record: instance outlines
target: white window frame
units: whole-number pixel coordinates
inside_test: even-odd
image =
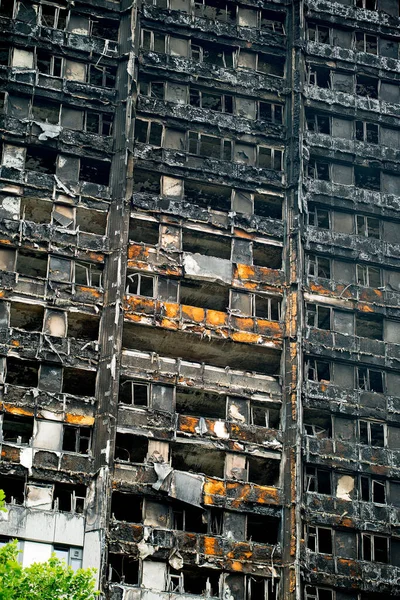
[[[214,135],[202,132],[197,132],[189,130],[187,133],[186,144],[187,152],[196,156],[202,157],[206,157],[207,155],[201,153],[202,136],[209,137],[219,140],[220,146],[220,151],[219,156],[216,160],[232,161],[233,154],[234,150],[234,145],[233,141],[223,137],[219,137]],[[230,152],[231,158],[225,158],[225,145],[226,143],[228,148],[230,144]],[[190,146],[196,141],[196,152],[192,152]]]
[[[279,596],[279,579],[265,578],[259,577],[264,579],[264,596],[262,600],[276,600]],[[252,598],[251,589],[251,581],[255,577],[251,575],[247,575],[245,581],[245,586],[246,600],[261,600],[260,595],[256,598]],[[272,589],[276,591],[270,591],[270,587],[269,583],[271,581],[275,582]]]
[[[374,269],[378,271],[380,276],[381,282],[379,288],[382,284],[382,272],[380,268],[371,266],[370,265],[356,264],[356,281],[357,285],[360,285],[364,287],[373,287],[370,283],[370,270]]]
[[[308,25],[307,30],[307,39],[308,41],[317,43],[330,45],[332,40],[332,29],[329,27],[325,25],[320,25],[317,23],[313,23]],[[329,39],[328,42],[321,42],[319,39],[319,35],[321,30],[328,30],[328,35]],[[315,39],[313,40],[311,39],[309,34],[311,30],[315,32]]]
[[[358,422],[358,430],[359,440],[361,444],[361,423],[365,423],[367,431],[367,441],[366,445],[372,446],[372,442],[371,425],[378,425],[382,427],[383,433],[383,448],[387,448],[387,427],[385,423],[376,421],[372,421],[364,419],[360,419]]]
[[[355,221],[356,227],[356,235],[362,237],[366,237],[372,239],[381,239],[382,234],[381,227],[382,223],[377,217],[361,215],[356,215]],[[372,231],[371,219],[378,222],[378,237],[373,236],[369,234],[369,231]],[[359,222],[362,221],[362,223]]]
[[[331,230],[332,226],[332,214],[330,210],[313,205],[308,212],[308,225],[313,227]],[[326,213],[329,223],[329,228],[322,228],[319,224],[319,218],[318,214]],[[310,222],[313,220],[315,222]]]
[[[284,150],[277,148],[268,146],[258,145],[256,147],[256,163],[259,168],[265,168],[279,172],[283,170]],[[261,149],[270,151],[270,166],[262,166],[264,167],[259,166],[259,162],[260,152]],[[275,168],[275,159],[279,160],[278,155],[280,154],[280,168],[278,169]],[[279,153],[276,157],[276,153]]]
[[[84,131],[90,134],[95,135],[111,136],[113,131],[113,123],[114,119],[112,114],[99,112],[98,111],[86,110],[84,113]],[[95,114],[98,118],[98,129],[97,133],[87,131],[87,122],[89,114]],[[104,116],[110,117],[110,132],[107,134],[103,133],[103,126]]]
[[[207,0],[194,0],[193,5],[192,11],[194,17],[201,18],[205,18],[216,22],[231,23],[234,21],[227,17],[230,13],[229,8],[229,4],[234,4],[230,2],[225,2],[222,0],[217,10],[222,10],[222,13],[225,12],[225,19],[221,18],[219,19],[215,17],[213,18],[208,15],[203,14],[207,12],[207,8],[215,8],[207,5]],[[196,10],[202,14],[196,14]],[[199,8],[196,7],[197,4]],[[237,14],[236,17],[237,20]]]
[[[357,6],[357,0],[356,0],[356,8],[360,8],[366,10],[372,10],[376,11],[377,9],[377,1],[375,0],[374,1],[375,8],[374,9],[370,9],[366,8],[367,6],[368,0],[358,0],[362,5],[363,6]]]
[[[79,261],[74,261],[74,283],[77,285],[81,285],[85,286],[98,288],[102,288],[103,272],[99,269],[97,265],[93,265],[92,263],[88,263]],[[76,269],[77,266],[86,269],[86,280],[87,280],[86,284],[78,283],[75,281]],[[93,277],[98,277],[98,282],[93,283]]]
[[[53,55],[49,55],[50,63],[49,73],[45,73],[41,71],[40,72],[38,68],[37,57],[37,49],[36,47],[35,55],[35,59],[34,64],[38,71],[39,76],[55,77],[60,79],[64,78],[65,68],[65,58],[63,57]],[[60,75],[54,75],[54,68],[56,60],[60,60]]]
[[[361,555],[363,560],[370,562],[378,562],[375,557],[375,539],[378,538],[385,539],[387,547],[387,557],[388,559],[386,563],[378,563],[381,564],[390,564],[390,538],[385,536],[374,534],[375,533],[361,532]],[[364,538],[370,538],[371,548],[371,560],[364,557]]]
[[[169,54],[169,34],[165,34],[154,31],[149,29],[143,28],[141,31],[141,48],[146,52],[155,52],[159,53],[159,50],[154,50],[155,44],[155,36],[157,35],[164,36],[164,50],[163,54]],[[145,47],[145,37],[148,33],[149,37],[149,47]]]
[[[263,31],[271,31],[279,34],[286,35],[285,24],[278,20],[272,20],[268,19],[268,23],[270,23],[270,27],[263,26],[263,11],[259,9],[257,21],[258,23],[257,28]]]
[[[318,553],[322,553],[319,548],[319,544],[320,544],[319,540],[320,530],[329,531],[331,536],[332,552],[328,554],[333,555],[334,553],[334,529],[327,527],[323,527],[316,525],[307,525],[307,549],[313,552]],[[309,548],[309,542],[310,538],[314,540],[315,549]],[[326,552],[322,554],[327,554]]]
[[[137,279],[137,285],[136,289],[137,289],[136,293],[129,291],[130,284],[128,282],[127,284],[125,293],[129,295],[145,297],[146,298],[150,298],[154,299],[158,297],[158,276],[145,273],[135,272],[127,275],[127,281],[128,279],[132,282],[131,285],[135,285],[133,283],[133,279]],[[153,296],[142,296],[141,289],[142,279],[152,279],[153,283]]]
[[[79,426],[63,424],[63,439],[66,430],[75,430],[75,450],[62,450],[62,452],[73,453],[79,454],[83,456],[91,455],[91,451],[93,440],[93,427],[87,426]],[[80,443],[81,439],[88,440],[87,449],[86,453],[80,450]],[[81,435],[81,429],[89,430],[88,435]]]
[[[366,32],[356,31],[354,35],[354,50],[358,52],[362,52],[373,55],[374,56],[378,56],[379,54],[379,37],[372,34]],[[375,38],[376,42],[376,53],[370,52],[367,49],[367,39],[368,37]],[[357,47],[357,36],[362,36],[362,40],[363,48],[364,49],[360,50]]]
[[[129,404],[125,402],[121,403],[122,406],[131,406],[136,408],[145,409],[149,408],[150,406],[152,395],[152,390],[153,388],[151,383],[149,383],[132,379],[133,380],[127,379],[129,380],[124,381],[122,385],[130,388],[131,403]],[[147,405],[139,404],[135,404],[135,394],[134,390],[135,386],[141,386],[147,388]]]
[[[381,374],[382,384],[382,389],[385,390],[384,372],[378,369],[371,369],[367,367],[357,367],[357,388],[358,390],[371,392],[370,375],[370,371],[375,371]],[[365,372],[366,377],[363,375],[363,383],[364,381],[362,388],[360,385],[360,369],[365,369],[366,373]]]
[[[153,119],[144,119],[140,118],[139,121],[147,123],[146,141],[145,142],[141,141],[139,141],[135,139],[135,143],[144,143],[150,145],[151,145],[157,148],[159,147],[163,147],[165,133],[165,129],[162,123]],[[152,124],[156,125],[161,126],[161,135],[160,146],[156,145],[150,144],[151,130]]]
[[[368,126],[373,126],[377,127],[378,136],[378,140],[377,144],[379,144],[380,132],[380,128],[379,124],[375,123],[372,123],[368,121],[363,121],[359,119],[357,119],[354,124],[355,128],[355,140],[357,141],[361,141],[367,143],[374,143],[369,141],[368,140]],[[362,123],[363,129],[363,138],[362,140],[358,140],[356,136],[356,123]]]
[[[198,92],[199,98],[199,108],[207,110],[211,110],[215,112],[227,114],[235,114],[235,97],[232,95],[222,93],[224,92],[219,93],[216,91],[195,90],[189,90],[189,104],[190,102],[190,93]],[[217,96],[221,97],[221,110],[211,109],[207,107],[203,107],[203,93],[206,93],[210,95]],[[232,100],[232,112],[226,112],[225,108],[226,96],[230,96]],[[195,106],[192,103],[191,106]]]
[[[268,320],[268,321],[281,322],[282,315],[281,310],[282,312],[282,307],[281,300],[273,296],[267,296],[269,295],[264,296],[260,294],[251,294],[251,300],[252,316],[256,318]],[[268,316],[266,317],[261,317],[257,316],[257,300],[261,300],[262,299],[268,303],[268,310],[267,308]],[[278,321],[272,319],[272,301],[277,299],[278,305]]]
[[[361,475],[359,483],[360,488],[359,490],[359,494],[360,501],[365,502],[369,502],[383,506],[388,504],[388,488],[387,481],[383,481],[376,479],[369,475]],[[375,486],[379,486],[379,487],[384,489],[385,503],[379,503],[374,500],[375,490],[374,491]],[[362,479],[368,481],[368,491],[369,499],[365,501],[362,497]]]
[[[151,80],[149,81],[139,81],[139,94],[145,97],[151,98],[155,98],[157,97],[152,95],[152,84],[162,84],[163,88],[163,99],[165,99],[166,84],[167,86],[169,82],[161,81]],[[142,88],[143,84],[147,85],[147,93],[144,93],[143,89]]]
[[[325,438],[328,436],[323,434],[328,434],[328,430],[326,428],[313,424],[305,423],[304,425],[305,435],[312,437],[321,438]],[[308,429],[312,431],[311,432],[306,430]]]
[[[313,586],[307,585],[305,588],[305,600],[319,600],[320,596],[319,594],[319,590],[321,590],[324,592],[330,591],[331,595],[331,600],[333,600],[337,597],[334,591],[329,589],[330,588],[322,588],[317,586]],[[315,593],[308,590],[315,589]]]

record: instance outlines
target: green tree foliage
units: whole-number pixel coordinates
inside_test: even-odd
[[[5,493],[4,491],[0,489],[0,511],[3,512],[7,512],[7,510],[5,506]]]
[[[35,563],[24,569],[18,561],[17,539],[0,548],[0,600],[95,600],[99,593],[95,591],[94,569],[80,569],[75,571],[64,562],[53,556],[46,562]]]

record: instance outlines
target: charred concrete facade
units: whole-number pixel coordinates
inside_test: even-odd
[[[1,440],[0,483],[8,498],[8,520],[0,522],[0,542],[19,537],[24,564],[56,552],[74,566],[96,566],[101,591],[110,600],[145,600],[210,597],[226,600],[384,600],[400,594],[400,166],[399,5],[393,0],[301,1],[129,0],[0,0],[1,161],[0,172],[0,322]]]

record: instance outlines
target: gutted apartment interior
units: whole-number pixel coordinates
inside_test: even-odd
[[[207,598],[226,600],[386,600],[400,594],[400,269],[400,105],[399,6],[397,0],[343,0],[339,2],[271,0],[0,0],[0,445],[0,488],[5,490],[9,519],[0,521],[0,544],[17,536],[24,566],[54,553],[75,568],[94,566],[103,596],[112,600],[161,600]]]

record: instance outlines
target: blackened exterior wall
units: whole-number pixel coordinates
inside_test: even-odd
[[[1,83],[0,260],[1,451],[0,486],[6,493],[10,518],[0,523],[1,541],[18,536],[25,564],[56,551],[74,566],[95,566],[104,598],[134,600],[216,597],[226,600],[381,600],[399,594],[399,390],[399,147],[399,6],[391,0],[268,2],[218,2],[207,0],[24,2],[0,1],[0,79]]]

